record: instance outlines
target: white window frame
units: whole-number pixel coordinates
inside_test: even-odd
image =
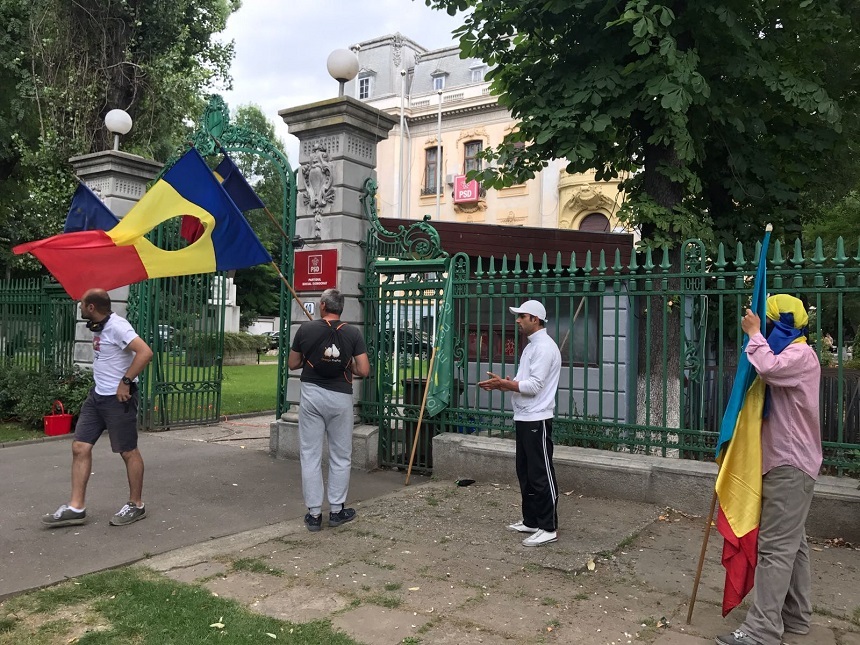
[[[373,79],[372,75],[367,74],[369,75],[361,76],[357,79],[357,98],[360,100],[367,100],[371,98],[372,94],[373,83]],[[367,96],[362,96],[362,84],[366,81]]]
[[[446,75],[441,75],[433,77],[433,90],[437,91],[445,89],[446,81]]]
[[[479,83],[484,82],[485,75],[487,71],[487,67],[485,64],[470,68],[471,80],[472,83]]]

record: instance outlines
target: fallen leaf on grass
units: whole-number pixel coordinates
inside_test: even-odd
[[[574,492],[573,490],[562,493],[566,496],[569,496],[573,494]]]
[[[415,587],[411,587],[407,589],[410,591],[417,591],[421,588],[417,586]]]
[[[223,617],[220,617],[218,622],[209,625],[209,627],[221,629],[223,629],[225,626],[222,621],[223,621]]]
[[[589,571],[594,571],[596,566],[593,559],[590,559],[587,563],[587,567]]]
[[[277,639],[277,637],[275,634],[271,633],[264,633],[268,636],[273,639]]]

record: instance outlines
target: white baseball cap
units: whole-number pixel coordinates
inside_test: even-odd
[[[542,303],[536,300],[527,300],[519,307],[510,307],[509,310],[515,314],[529,314],[537,317],[541,320],[545,322],[547,321],[546,309]]]

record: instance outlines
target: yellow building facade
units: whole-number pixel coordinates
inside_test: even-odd
[[[458,178],[483,163],[475,155],[481,150],[497,146],[516,125],[507,110],[499,106],[484,78],[488,67],[477,59],[461,59],[457,46],[430,51],[398,33],[366,41],[352,47],[359,57],[360,74],[346,85],[346,92],[400,119],[389,138],[378,145],[378,214],[383,217],[420,220],[425,214],[438,221],[613,232],[623,230],[615,216],[622,203],[617,181],[597,182],[592,174],[568,175],[563,160],[552,160],[533,180],[504,189],[475,190],[465,201],[457,199]]]

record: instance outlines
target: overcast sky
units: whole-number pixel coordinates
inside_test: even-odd
[[[235,56],[232,67],[233,91],[221,92],[233,112],[239,105],[254,103],[260,106],[286,144],[291,164],[295,168],[298,162],[298,140],[290,135],[286,126],[277,114],[279,110],[337,96],[338,84],[326,71],[326,61],[330,51],[376,37],[399,32],[430,50],[455,44],[451,33],[463,20],[429,8],[420,0],[314,0],[298,2],[294,0],[243,0],[242,7],[230,17],[222,38],[235,40]]]

